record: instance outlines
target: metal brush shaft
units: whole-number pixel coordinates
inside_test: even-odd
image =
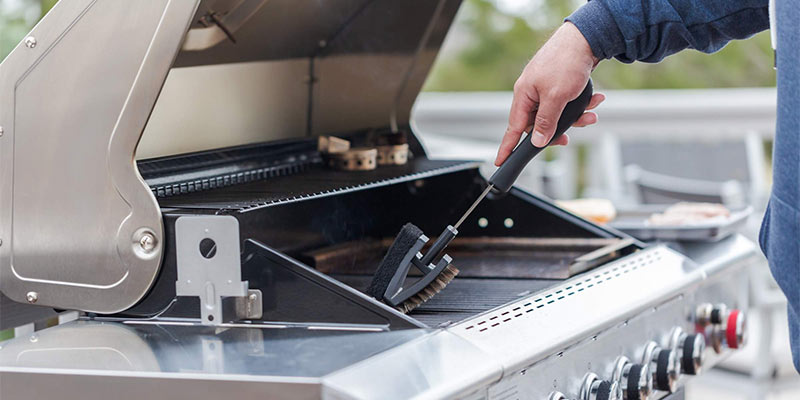
[[[454,226],[454,229],[458,229],[460,226],[466,219],[474,210],[477,206],[488,194],[494,187],[494,184],[489,184],[487,187],[479,196],[475,201],[463,215]]]

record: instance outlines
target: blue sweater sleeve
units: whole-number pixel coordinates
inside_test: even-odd
[[[742,39],[769,28],[768,0],[591,0],[565,19],[576,25],[587,40],[595,56],[601,59],[616,58],[624,62],[642,61],[657,62],[667,56],[687,48],[709,53],[717,51],[732,39]]]

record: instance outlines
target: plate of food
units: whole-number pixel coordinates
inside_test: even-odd
[[[716,241],[728,236],[737,231],[745,224],[752,211],[752,207],[731,210],[721,204],[682,202],[671,205],[644,205],[630,209],[618,209],[615,217],[608,225],[644,241],[657,240],[680,241]]]

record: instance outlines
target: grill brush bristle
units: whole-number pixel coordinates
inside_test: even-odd
[[[420,292],[414,295],[400,305],[394,308],[403,313],[406,314],[415,309],[445,288],[455,277],[460,272],[457,268],[449,264],[434,281]]]
[[[443,255],[435,265],[430,262],[449,244],[458,232],[450,225],[431,247],[427,254],[423,256],[419,252],[426,243],[428,239],[419,228],[409,222],[403,227],[381,262],[366,292],[369,295],[394,307],[400,312],[407,313],[428,300],[443,289],[458,274],[459,270],[449,263],[453,260],[447,255]],[[423,276],[408,287],[403,286],[412,265],[422,272]]]

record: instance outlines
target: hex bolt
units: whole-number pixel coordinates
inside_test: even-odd
[[[36,47],[37,43],[37,42],[36,38],[32,36],[29,36],[25,38],[24,42],[26,46],[26,47],[31,48],[31,49]]]
[[[29,303],[34,304],[38,301],[38,293],[33,291],[26,293],[26,298]]]

